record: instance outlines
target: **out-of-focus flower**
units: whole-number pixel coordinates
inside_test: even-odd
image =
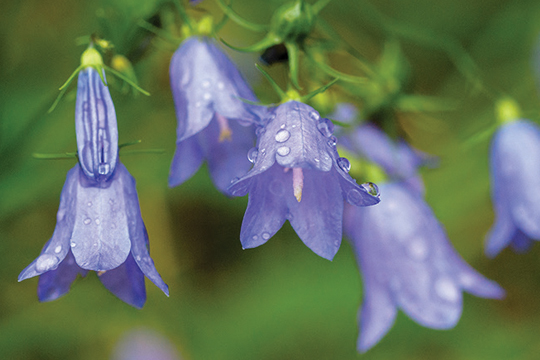
[[[366,123],[358,127],[351,133],[340,137],[340,145],[353,152],[382,167],[385,172],[390,179],[404,181],[413,190],[423,194],[424,188],[422,179],[418,172],[418,168],[427,163],[433,162],[433,158],[414,149],[403,140],[395,142],[391,139],[382,131],[373,124]]]
[[[252,248],[263,244],[278,231],[287,219],[305,244],[317,254],[327,259],[332,259],[341,245],[342,231],[343,199],[356,206],[376,205],[379,201],[378,189],[372,184],[358,185],[348,174],[350,165],[347,159],[339,157],[336,148],[336,139],[332,134],[333,124],[327,119],[321,119],[316,111],[308,105],[295,101],[288,101],[271,110],[265,125],[259,128],[257,148],[251,150],[249,156],[255,164],[249,173],[232,183],[230,189],[233,196],[243,196],[249,192],[249,202],[243,221],[241,231],[241,241],[243,248]]]
[[[181,359],[171,342],[164,336],[153,330],[144,328],[130,331],[124,334],[117,343],[114,348],[111,358],[111,360],[179,360]]]
[[[443,229],[429,207],[418,193],[412,191],[401,183],[383,183],[380,188],[384,198],[379,205],[365,208],[348,206],[345,214],[344,227],[346,235],[350,238],[362,273],[364,288],[364,301],[359,315],[360,331],[357,347],[360,352],[365,352],[377,343],[392,327],[399,307],[419,325],[437,329],[445,329],[453,327],[460,318],[462,309],[462,291],[467,291],[477,296],[489,298],[503,298],[504,292],[496,283],[485,278],[469,266],[453,249]]]
[[[526,251],[534,239],[540,240],[540,130],[538,126],[526,120],[517,120],[503,123],[498,129],[491,143],[490,165],[492,198],[496,216],[495,223],[486,239],[486,255],[495,256],[504,248],[510,244],[516,251]]]
[[[254,107],[242,100],[258,101],[252,91],[230,59],[218,48],[213,39],[202,36],[187,38],[173,55],[170,66],[170,79],[178,123],[177,132],[177,147],[172,163],[169,178],[169,186],[177,186],[191,177],[206,158],[210,173],[217,188],[224,193],[233,178],[244,175],[250,169],[250,164],[246,157],[247,152],[255,142],[254,128],[251,124],[258,123],[259,118]]]
[[[141,216],[134,180],[125,167],[119,162],[112,178],[97,185],[87,178],[81,167],[77,165],[69,171],[61,196],[56,227],[52,237],[43,249],[39,257],[19,274],[19,281],[39,275],[38,294],[40,301],[51,301],[67,293],[77,274],[85,275],[87,270],[96,270],[104,286],[126,303],[139,308],[143,306],[146,299],[144,280],[144,274],[168,296],[168,288],[159,275],[149,254],[148,236]]]

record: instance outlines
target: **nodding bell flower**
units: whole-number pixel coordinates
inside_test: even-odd
[[[171,166],[169,178],[169,186],[176,186],[188,180],[198,169],[205,158],[214,183],[219,190],[225,193],[228,186],[233,178],[244,175],[249,169],[251,164],[246,157],[247,151],[253,146],[255,139],[253,124],[260,121],[255,109],[243,100],[257,101],[256,97],[233,63],[218,47],[213,39],[202,36],[187,38],[174,54],[170,64],[170,79],[178,123],[177,132],[177,147]]]
[[[52,237],[43,249],[39,257],[19,274],[19,281],[40,275],[38,286],[38,298],[42,301],[51,301],[67,293],[77,274],[85,275],[88,270],[95,270],[105,287],[122,300],[135,307],[140,308],[144,305],[146,298],[144,279],[145,275],[168,296],[168,288],[159,275],[149,254],[147,232],[141,216],[134,180],[122,163],[118,162],[113,176],[108,180],[96,185],[93,179],[89,179],[81,166],[77,165],[69,171],[61,195],[56,227]]]
[[[241,230],[241,241],[243,248],[252,248],[263,244],[278,231],[287,219],[300,238],[309,248],[322,257],[331,260],[339,249],[342,236],[342,220],[344,200],[356,206],[376,205],[379,201],[378,188],[373,184],[358,185],[349,175],[350,164],[346,158],[339,157],[336,148],[336,138],[332,135],[333,125],[328,119],[320,118],[318,113],[308,105],[297,101],[288,101],[269,111],[269,115],[264,125],[257,130],[258,136],[257,148],[250,150],[248,156],[254,163],[254,167],[243,177],[235,180],[230,187],[231,194],[235,196],[243,196],[249,193],[249,199]]]
[[[352,244],[363,277],[364,295],[363,304],[359,313],[360,333],[357,345],[358,351],[365,352],[377,343],[390,329],[394,322],[399,308],[420,325],[436,329],[447,329],[455,326],[461,315],[462,307],[462,290],[481,297],[490,298],[503,298],[504,292],[496,283],[485,278],[468,265],[456,252],[448,240],[444,230],[420,194],[409,189],[403,182],[382,183],[380,187],[383,198],[379,205],[365,208],[348,206],[344,217],[344,229]]]
[[[527,250],[535,239],[540,241],[540,128],[530,121],[514,119],[501,125],[492,140],[490,151],[491,190],[493,203],[495,210],[495,223],[486,239],[486,254],[493,257],[510,244],[514,250],[519,252]]]
[[[19,281],[39,275],[38,296],[41,301],[54,300],[68,292],[71,284],[79,274],[85,276],[88,270],[96,271],[105,287],[126,303],[139,308],[144,305],[146,298],[144,279],[145,275],[168,296],[168,288],[159,275],[149,254],[148,236],[141,215],[134,179],[118,158],[118,134],[115,111],[108,88],[104,83],[105,79],[100,56],[95,49],[89,48],[82,56],[82,69],[79,76],[75,118],[79,163],[69,171],[61,195],[56,227],[52,237],[44,247],[39,257],[20,273]],[[88,65],[89,51],[93,61]],[[102,73],[103,79],[99,75],[98,69]]]

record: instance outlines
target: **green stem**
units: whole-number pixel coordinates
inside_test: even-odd
[[[216,0],[216,2],[223,12],[232,20],[239,25],[249,30],[257,32],[263,32],[270,28],[266,25],[262,25],[253,23],[243,18],[221,0]]]

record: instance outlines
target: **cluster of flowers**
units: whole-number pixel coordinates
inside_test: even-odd
[[[267,242],[288,220],[302,241],[317,255],[331,261],[340,247],[343,229],[350,240],[363,277],[364,301],[359,316],[361,330],[357,349],[363,352],[375,345],[391,328],[399,308],[421,325],[440,329],[453,327],[461,316],[463,290],[485,298],[503,298],[504,290],[475,271],[454,250],[443,228],[424,199],[424,187],[417,169],[430,159],[412,148],[405,141],[394,142],[374,125],[365,124],[350,131],[340,131],[299,96],[289,92],[279,105],[268,107],[255,105],[257,98],[238,70],[212,38],[200,34],[186,38],[176,51],[170,63],[170,79],[178,123],[177,144],[169,176],[169,186],[177,186],[190,178],[206,159],[214,185],[227,196],[250,196],[239,236],[243,248],[253,248]],[[79,77],[75,117],[79,163],[69,172],[62,191],[55,232],[38,257],[20,274],[19,281],[39,275],[38,296],[41,301],[53,300],[65,294],[78,274],[85,275],[89,269],[96,271],[104,285],[119,298],[136,307],[142,307],[145,301],[144,275],[168,295],[168,289],[157,272],[149,255],[147,233],[141,217],[134,180],[118,159],[118,136],[115,111],[105,80],[100,55],[91,47],[83,55]],[[516,121],[505,124],[498,132],[492,146],[493,194],[498,220],[488,239],[487,254],[494,255],[509,244],[523,251],[530,243],[529,238],[540,238],[540,222],[535,197],[520,190],[540,181],[539,167],[530,166],[540,154],[540,132],[529,122]],[[387,177],[378,184],[358,184],[349,174],[350,162],[338,154],[336,134],[340,136],[340,143],[352,154],[382,168]],[[515,147],[517,137],[522,148]]]

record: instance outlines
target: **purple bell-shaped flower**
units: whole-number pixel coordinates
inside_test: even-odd
[[[343,200],[360,207],[379,203],[379,194],[374,184],[358,185],[348,174],[350,165],[347,159],[339,157],[336,148],[336,139],[332,134],[333,125],[329,120],[320,118],[318,113],[308,105],[295,101],[288,101],[271,110],[264,126],[258,129],[258,139],[257,148],[251,150],[248,156],[255,164],[249,173],[233,182],[230,188],[231,194],[235,196],[243,196],[249,193],[249,199],[241,230],[241,241],[243,248],[252,248],[263,244],[278,231],[286,220],[290,222],[295,231],[305,244],[318,255],[331,260],[339,249],[342,237]]]
[[[494,256],[507,246],[511,245],[515,251],[526,251],[532,243],[531,239],[540,240],[540,128],[528,120],[516,120],[505,123],[499,127],[491,143],[490,158],[491,186],[492,198],[495,209],[495,223],[486,239],[486,252],[488,256]]]
[[[485,278],[468,265],[456,252],[448,240],[444,230],[420,194],[413,191],[401,182],[381,184],[380,189],[384,199],[376,206],[364,208],[348,206],[345,214],[344,227],[346,235],[350,238],[362,275],[364,287],[364,301],[359,315],[360,331],[357,347],[360,352],[365,352],[377,343],[392,327],[399,308],[420,325],[436,329],[446,329],[455,326],[461,315],[462,307],[462,291],[466,291],[480,297],[501,299],[505,293],[496,283]]]
[[[101,56],[91,47],[83,55],[83,64],[90,58],[93,62],[79,73],[75,120],[79,159],[79,163],[69,171],[61,195],[56,226],[52,237],[43,248],[39,257],[23,270],[19,276],[19,281],[39,275],[38,296],[41,301],[54,300],[68,292],[71,284],[80,273],[84,277],[88,270],[96,271],[104,286],[122,300],[131,305],[140,308],[144,305],[146,298],[144,275],[148,278],[168,296],[168,288],[159,275],[149,254],[148,236],[141,215],[134,179],[118,159],[118,134],[115,111],[108,88],[95,68],[102,70]]]
[[[213,39],[202,36],[189,38],[182,43],[171,59],[170,68],[171,87],[178,121],[177,134],[177,147],[171,166],[169,178],[169,187],[177,186],[191,177],[206,159],[214,183],[219,190],[227,194],[227,188],[233,178],[244,175],[249,169],[251,165],[246,157],[247,152],[255,142],[254,124],[259,122],[256,108],[242,100],[257,101],[256,97],[233,63],[218,47]]]

